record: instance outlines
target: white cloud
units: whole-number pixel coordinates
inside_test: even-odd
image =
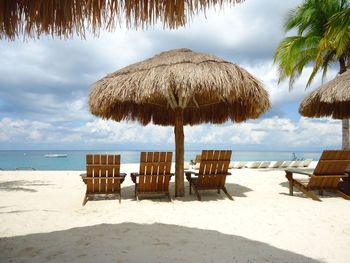
[[[339,148],[341,140],[341,125],[340,121],[329,119],[312,119],[302,118],[296,122],[286,118],[273,117],[237,124],[227,123],[223,125],[207,125],[185,126],[185,139],[186,145],[225,145],[231,148],[249,146],[258,149],[264,148],[284,150],[289,149],[308,149]],[[78,127],[74,128],[62,126],[53,126],[49,124],[40,122],[33,122],[21,119],[13,119],[5,118],[0,121],[0,141],[4,142],[17,141],[19,137],[23,138],[23,141],[28,143],[32,142],[36,144],[61,143],[68,148],[77,144],[92,148],[97,146],[110,144],[119,145],[126,145],[131,144],[135,146],[144,144],[166,146],[173,145],[174,137],[172,127],[167,127],[152,125],[142,126],[136,123],[130,122],[121,122],[119,123],[97,119],[88,122]],[[317,130],[317,136],[314,135]]]
[[[286,147],[337,147],[340,142],[340,123],[327,119],[319,120],[300,119],[295,109],[291,112],[280,110],[289,103],[298,104],[305,95],[320,84],[319,75],[310,89],[305,92],[305,85],[311,68],[307,68],[302,76],[296,83],[293,91],[288,92],[288,83],[277,84],[277,69],[272,63],[272,56],[275,48],[284,35],[282,27],[284,17],[289,10],[297,5],[301,0],[286,1],[272,0],[250,0],[234,7],[226,6],[209,10],[206,14],[195,15],[186,27],[175,30],[166,30],[159,24],[146,30],[132,31],[122,27],[111,33],[102,31],[99,37],[87,36],[87,40],[63,40],[46,37],[36,40],[10,42],[0,40],[0,140],[3,144],[44,143],[48,145],[62,144],[73,148],[78,145],[86,145],[125,144],[173,144],[173,128],[150,125],[143,127],[134,123],[117,123],[95,119],[88,111],[87,98],[91,84],[107,74],[127,65],[147,58],[162,51],[174,48],[185,47],[198,51],[208,52],[240,65],[264,82],[271,98],[273,109],[265,118],[240,124],[210,125],[203,125],[185,128],[186,144],[226,144],[246,146],[276,147],[282,149]],[[328,75],[330,80],[337,73],[332,69]],[[312,136],[316,128],[320,136]]]

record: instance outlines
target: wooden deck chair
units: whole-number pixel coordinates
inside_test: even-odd
[[[340,181],[340,179],[347,176],[345,173],[347,167],[350,163],[350,151],[337,151],[325,150],[322,154],[320,159],[312,174],[307,172],[299,169],[289,169],[285,170],[287,178],[289,182],[289,189],[290,195],[293,195],[293,187],[295,187],[308,196],[314,200],[321,201],[318,195],[315,194],[311,191],[318,190],[321,195],[323,194],[323,191],[330,191],[334,192],[339,196],[344,198],[350,200],[350,196],[349,196],[338,190],[337,186]],[[309,176],[311,178],[305,179],[293,179],[293,173],[304,174]]]
[[[189,193],[192,194],[192,187],[199,201],[201,201],[201,197],[198,190],[217,190],[219,194],[221,189],[231,201],[233,200],[232,196],[228,193],[225,186],[226,176],[231,174],[227,172],[230,161],[232,151],[228,150],[203,150],[201,156],[199,172],[195,173],[191,171],[186,171],[186,177],[190,184],[190,188]],[[197,177],[192,177],[193,174]]]
[[[86,174],[81,174],[83,181],[87,186],[86,193],[84,197],[82,205],[84,206],[90,198],[96,195],[119,195],[119,203],[121,203],[121,183],[124,181],[126,174],[120,172],[120,155],[114,155],[86,154]]]
[[[135,185],[135,196],[138,201],[139,199],[139,195],[144,195],[157,194],[166,195],[171,202],[169,187],[169,183],[173,174],[170,173],[171,168],[172,156],[172,152],[141,152],[140,157],[140,166],[139,173],[131,173],[131,177]]]

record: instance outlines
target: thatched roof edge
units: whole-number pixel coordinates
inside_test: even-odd
[[[143,28],[161,21],[166,28],[174,29],[185,25],[188,19],[195,13],[206,10],[215,4],[221,6],[225,3],[233,4],[243,2],[244,0],[171,0],[167,1],[159,0],[144,0],[140,1],[122,0],[0,0],[0,38],[14,39],[22,35],[33,38],[46,34],[62,37],[72,37],[75,33],[83,38],[86,32],[86,28],[94,34],[97,35],[100,29],[105,29],[111,31],[121,24],[121,21],[125,21],[127,27]]]

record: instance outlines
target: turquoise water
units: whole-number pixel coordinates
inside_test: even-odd
[[[5,170],[14,170],[17,168],[33,168],[37,170],[85,170],[85,155],[88,153],[99,153],[103,154],[108,153],[121,154],[121,163],[138,163],[140,155],[140,151],[63,151],[0,151],[0,169]],[[257,160],[262,161],[291,160],[293,156],[291,152],[267,151],[233,151],[232,156],[232,161],[252,161]],[[322,152],[294,152],[297,158],[318,160]],[[185,162],[195,158],[195,155],[200,153],[200,151],[187,151],[185,154]],[[50,153],[55,154],[67,154],[67,158],[46,158],[45,155]],[[173,157],[173,163],[175,160],[174,155]]]

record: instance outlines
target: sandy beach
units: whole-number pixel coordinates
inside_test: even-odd
[[[293,197],[288,195],[288,186],[283,170],[263,169],[231,170],[232,174],[228,179],[227,188],[236,201],[230,201],[224,194],[218,195],[215,191],[203,192],[203,201],[199,202],[194,195],[188,196],[188,186],[186,182],[186,196],[169,202],[167,198],[157,197],[135,201],[133,195],[134,188],[129,175],[123,184],[121,205],[117,200],[107,200],[89,201],[84,207],[81,205],[85,191],[85,186],[77,171],[62,172],[52,171],[0,171],[0,212],[1,216],[0,235],[0,262],[333,262],[348,262],[350,255],[350,202],[328,193],[322,198],[322,202],[316,202],[298,192]],[[138,164],[124,164],[121,169],[127,173],[138,170]],[[174,193],[174,183],[172,182],[170,192]]]

